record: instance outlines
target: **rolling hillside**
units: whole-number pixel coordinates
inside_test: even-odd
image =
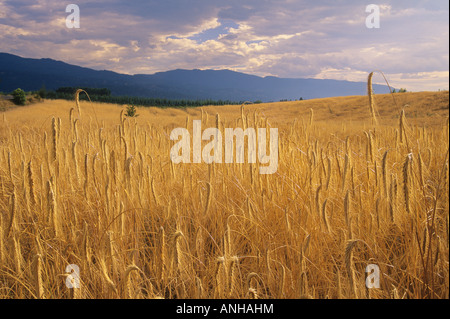
[[[240,105],[172,108],[138,107],[138,118],[124,117],[124,106],[81,101],[79,109],[73,101],[53,99],[0,113],[0,287],[0,299],[31,298],[141,299],[245,299],[333,299],[448,298],[449,259],[448,144],[448,91],[399,94],[375,96],[378,124],[372,124],[367,96],[338,97],[300,101]],[[269,174],[258,173],[267,163],[249,161],[207,164],[205,160],[199,163],[173,163],[171,131],[177,126],[193,132],[193,120],[199,120],[203,130],[210,127],[229,128],[277,128],[278,147],[270,149],[270,163],[277,169]],[[69,290],[62,275],[69,265],[81,270],[79,285]],[[365,268],[369,264],[379,270],[379,288],[367,290]],[[212,143],[202,140],[203,151]]]

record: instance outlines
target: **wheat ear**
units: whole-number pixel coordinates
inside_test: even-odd
[[[253,278],[257,278],[258,276],[256,273],[252,272],[247,275],[247,280],[248,294],[251,300],[252,299],[258,299],[258,297],[257,288],[252,287],[251,283]]]
[[[368,77],[367,86],[369,102],[369,109],[371,114],[372,120],[372,125],[376,125],[377,124],[377,120],[375,115],[375,111],[374,100],[373,91],[372,80],[374,72],[370,72]]]
[[[405,159],[403,166],[403,183],[404,197],[406,209],[407,213],[411,213],[410,202],[409,178],[409,172],[411,163],[412,155],[408,154]]]
[[[40,254],[36,254],[35,257],[35,283],[36,295],[38,299],[45,299],[44,288],[42,280],[42,255]]]
[[[345,250],[345,264],[349,278],[350,285],[354,294],[354,297],[357,298],[357,293],[356,284],[354,276],[353,257],[353,250],[356,245],[358,241],[356,240],[349,240],[347,243]]]
[[[131,279],[130,276],[132,271],[140,271],[140,270],[137,266],[133,264],[134,265],[130,265],[126,268],[125,275],[125,284],[126,288],[127,298],[131,299],[133,298],[132,291]]]
[[[57,122],[56,118],[53,117],[52,120],[52,160],[55,161],[56,161],[57,155],[58,137],[58,133]]]
[[[223,298],[224,294],[224,290],[225,290],[223,277],[221,273],[225,272],[225,265],[224,267],[225,261],[225,257],[221,256],[216,259],[217,268],[216,269],[216,283],[215,296],[220,299]]]
[[[387,155],[389,151],[388,150],[384,153],[382,161],[382,170],[383,184],[385,196],[387,197],[388,193],[387,188],[387,167],[386,169],[387,161]]]
[[[12,230],[16,213],[16,195],[15,190],[14,188],[11,197],[11,202],[10,213],[9,224],[6,233],[6,237],[10,237],[9,236]]]
[[[32,167],[32,162],[31,159],[28,163],[27,172],[28,174],[29,192],[31,204],[32,204],[36,203],[36,199],[34,182],[33,178]]]
[[[328,199],[325,199],[325,200],[322,205],[322,217],[323,221],[328,233],[330,233],[330,226],[328,221],[328,217],[326,213],[326,207]]]

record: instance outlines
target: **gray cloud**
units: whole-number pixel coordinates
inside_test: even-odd
[[[281,1],[257,0],[246,1],[190,0],[146,0],[124,1],[115,0],[89,1],[73,1],[81,7],[81,29],[69,29],[65,27],[65,4],[55,0],[43,0],[33,1],[0,1],[0,51],[36,58],[47,57],[97,69],[107,69],[127,73],[150,73],[178,68],[227,68],[248,73],[265,76],[334,78],[363,81],[371,70],[379,69],[392,78],[392,85],[413,90],[448,88],[449,55],[448,50],[449,25],[448,14],[448,1],[421,1],[401,0],[381,2],[381,29],[369,29],[365,28],[365,4],[358,1],[310,1],[288,0]],[[221,19],[232,20],[239,27],[227,28],[229,34],[220,34],[217,39],[199,40],[206,31],[219,27]]]

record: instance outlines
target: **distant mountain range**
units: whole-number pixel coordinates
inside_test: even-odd
[[[39,59],[23,58],[12,54],[0,53],[0,92],[10,92],[19,87],[26,91],[33,91],[38,90],[44,85],[47,90],[55,90],[60,87],[80,87],[107,88],[111,90],[112,95],[120,96],[124,95],[142,97],[176,99],[204,99],[240,101],[252,101],[259,100],[265,102],[277,101],[285,99],[292,100],[301,98],[308,99],[338,96],[363,95],[367,93],[366,83],[323,79],[301,79],[281,78],[269,76],[262,77],[226,70],[187,70],[179,69],[151,74],[145,74],[127,75],[105,70],[100,71],[74,65],[50,59]],[[389,93],[388,87],[383,85],[374,85],[374,92],[379,93]]]

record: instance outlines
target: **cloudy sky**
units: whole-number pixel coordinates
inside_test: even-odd
[[[50,58],[99,70],[105,69],[127,74],[152,73],[174,69],[229,69],[254,75],[299,78],[323,78],[365,81],[369,72],[379,70],[384,72],[392,86],[413,91],[449,89],[449,2],[445,0],[371,0],[366,2],[359,0],[278,0],[132,0],[126,1],[110,0],[90,1],[72,0],[68,2],[53,0],[0,0],[0,51],[30,58]],[[366,6],[372,3],[380,7],[380,28],[366,28]],[[66,6],[71,3],[78,5],[80,12],[80,28],[66,28]],[[383,79],[378,75],[374,82],[382,83]]]

